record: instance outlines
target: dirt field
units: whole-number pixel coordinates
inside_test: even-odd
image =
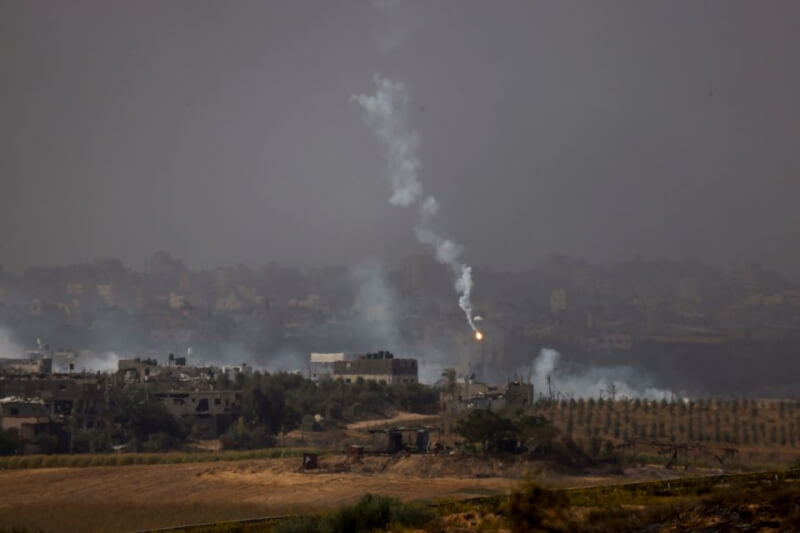
[[[50,531],[128,531],[143,528],[336,508],[354,501],[367,492],[393,496],[405,500],[430,500],[479,496],[505,492],[536,465],[468,457],[439,456],[369,457],[354,463],[341,454],[321,457],[318,471],[301,472],[299,458],[273,459],[211,463],[13,470],[0,472],[0,527],[22,526]],[[619,482],[623,477],[602,475],[577,477],[539,475],[543,482],[555,486],[575,486]],[[662,470],[645,470],[626,474],[624,479],[670,477],[676,475]]]
[[[544,463],[473,456],[368,456],[355,463],[343,455],[324,455],[317,471],[302,472],[300,458],[246,460],[198,463],[72,468],[49,468],[0,471],[0,533],[21,525],[29,531],[122,531],[337,508],[353,502],[367,491],[408,500],[436,500],[504,493],[528,473],[542,486],[573,487],[655,479],[669,479],[685,473],[700,475],[714,472],[692,457],[690,471],[670,471],[658,466],[627,468],[624,473],[607,470],[579,476]],[[579,440],[597,437],[618,443],[628,435],[646,436],[663,440],[674,432],[676,442],[691,441],[689,432],[706,446],[736,446],[738,462],[760,461],[787,464],[796,458],[800,408],[792,404],[771,403],[699,405],[691,410],[680,405],[619,403],[613,406],[606,404],[557,404],[539,414],[548,415],[565,434],[576,434]],[[360,422],[336,431],[341,443],[353,443],[357,438],[370,439],[366,429],[387,424],[436,425],[437,417],[399,413],[394,419]],[[331,446],[331,432],[300,433],[294,436],[305,444],[317,437],[328,449],[342,446]],[[733,425],[734,416],[746,413],[747,422]],[[699,440],[701,426],[706,431],[704,440]],[[642,454],[647,449],[634,449],[633,453]],[[713,429],[718,418],[720,430]]]
[[[342,450],[351,444],[371,444],[371,438],[368,429],[386,428],[405,425],[409,426],[422,425],[427,425],[436,427],[440,425],[440,417],[436,415],[426,415],[404,412],[400,411],[385,419],[360,421],[348,424],[346,427],[333,430],[312,432],[297,430],[282,435],[279,441],[281,445],[301,447],[309,446],[327,449],[335,449]]]
[[[405,412],[399,412],[394,416],[389,418],[378,420],[369,420],[352,423],[347,426],[347,429],[351,431],[363,431],[372,428],[388,427],[400,425],[425,425],[429,424],[438,425],[440,421],[439,415],[427,415]]]
[[[345,472],[345,456],[322,457],[320,473],[299,472],[300,458],[216,463],[15,470],[0,473],[0,527],[23,526],[51,531],[122,531],[150,527],[333,508],[355,501],[362,493],[371,492],[394,496],[405,500],[462,497],[503,492],[511,485],[512,479],[445,476],[422,478],[410,475],[405,467],[394,473],[371,472],[380,470],[385,461],[368,461],[353,472]]]

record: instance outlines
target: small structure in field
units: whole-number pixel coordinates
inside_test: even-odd
[[[372,451],[378,453],[387,453],[392,454],[404,451],[415,453],[428,453],[430,444],[430,434],[431,430],[439,432],[439,428],[398,426],[389,428],[371,429],[368,430],[372,437],[373,442]]]
[[[319,467],[318,460],[318,455],[315,453],[303,453],[303,469],[307,470],[312,469],[316,469]]]

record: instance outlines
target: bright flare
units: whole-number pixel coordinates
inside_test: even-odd
[[[475,338],[477,341],[481,341],[483,338],[483,334],[479,331],[476,330],[475,333]]]

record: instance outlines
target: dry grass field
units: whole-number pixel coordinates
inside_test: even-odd
[[[526,532],[531,531],[574,531],[600,533],[634,532],[675,533],[688,531],[710,533],[734,531],[757,533],[765,531],[798,531],[800,526],[800,491],[798,485],[800,471],[795,471],[685,478],[681,480],[650,482],[557,491],[543,490],[535,484],[525,482],[518,485],[509,497],[449,503],[438,507],[440,518],[430,529],[444,533],[464,533],[468,531]]]
[[[301,472],[299,458],[207,463],[65,468],[20,469],[0,472],[0,523],[5,527],[18,526],[57,532],[124,531],[181,524],[335,508],[352,502],[366,492],[380,493],[406,500],[467,497],[504,492],[512,481],[504,478],[480,478],[451,475],[422,478],[409,471],[415,468],[399,468],[391,472],[380,472],[382,462],[366,466],[355,472],[344,471],[344,456],[324,456],[319,472]]]
[[[582,486],[615,483],[625,480],[675,477],[678,473],[652,468],[633,470],[624,476],[607,474],[568,476],[543,472],[539,465],[516,458],[497,459],[471,456],[368,456],[357,462],[333,454],[320,457],[320,469],[302,472],[299,458],[268,459],[195,463],[67,468],[43,468],[0,471],[0,522],[4,527],[23,526],[31,530],[67,532],[106,531],[126,531],[183,524],[333,509],[353,502],[367,492],[395,497],[404,501],[457,499],[505,493],[530,471],[543,483],[553,487]]]

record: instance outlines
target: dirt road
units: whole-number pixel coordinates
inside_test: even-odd
[[[348,430],[354,430],[363,431],[371,428],[390,427],[400,425],[415,425],[438,424],[440,420],[440,415],[427,415],[404,412],[399,412],[394,416],[386,419],[370,420],[360,421],[346,425]]]

